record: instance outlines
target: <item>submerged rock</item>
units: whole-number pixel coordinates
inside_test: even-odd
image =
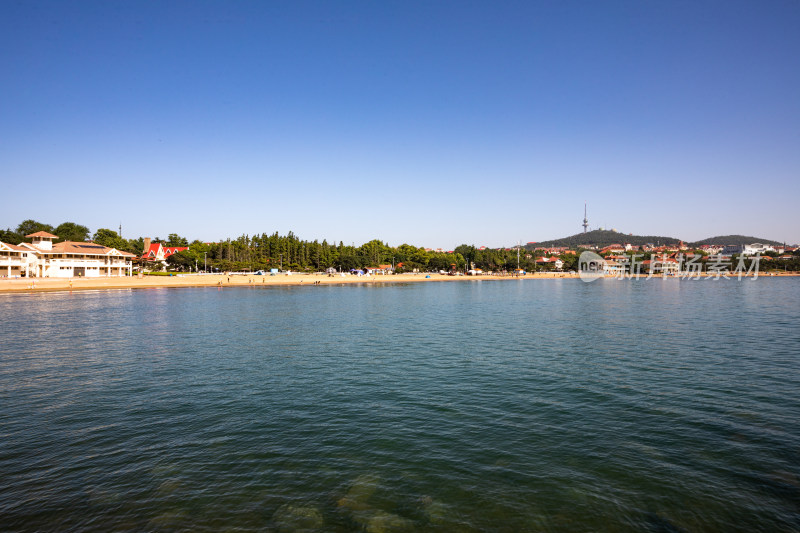
[[[321,512],[316,507],[306,506],[297,506],[289,504],[284,504],[276,510],[272,517],[272,520],[279,531],[295,531],[313,531],[322,529],[324,522]]]
[[[423,508],[428,521],[433,525],[441,526],[454,522],[450,507],[442,502],[427,497],[427,498],[423,500]]]
[[[347,492],[337,503],[338,507],[351,511],[364,511],[369,509],[368,500],[376,490],[379,484],[379,477],[372,474],[364,474],[355,479]]]
[[[413,522],[398,515],[378,510],[369,517],[366,522],[366,533],[394,533],[405,532],[414,530]]]

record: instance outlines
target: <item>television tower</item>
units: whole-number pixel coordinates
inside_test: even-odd
[[[584,229],[584,233],[587,233],[588,227],[587,208],[587,206],[585,202],[585,212],[582,226],[583,226]]]

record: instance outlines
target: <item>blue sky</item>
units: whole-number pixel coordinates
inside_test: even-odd
[[[74,220],[92,228],[123,226],[124,237],[180,235],[211,241],[246,234],[293,231],[302,238],[361,244],[371,239],[450,249],[461,243],[496,246],[555,238],[580,232],[584,202],[588,202],[590,224],[637,234],[673,236],[693,240],[732,232],[800,243],[796,212],[800,177],[800,1],[577,2],[545,2],[105,2],[5,1],[0,19],[0,175],[3,197],[0,227],[14,227],[27,217],[53,224]]]

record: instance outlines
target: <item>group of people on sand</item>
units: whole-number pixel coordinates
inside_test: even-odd
[[[250,277],[248,277],[248,284],[252,284],[257,283],[255,282],[257,281]],[[315,280],[312,285],[321,285],[321,281],[319,280]],[[223,286],[223,280],[219,280],[217,283],[218,286]],[[226,276],[227,283],[230,284],[230,276]],[[262,278],[262,284],[265,284],[265,278]],[[301,285],[303,284],[303,280],[300,280],[299,284]],[[70,280],[70,287],[72,286]]]

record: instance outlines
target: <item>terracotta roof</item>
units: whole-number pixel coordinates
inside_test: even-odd
[[[56,239],[59,237],[57,236],[52,234],[44,231],[41,231],[34,233],[24,236],[27,238],[39,237]]]
[[[107,247],[93,242],[81,242],[66,241],[53,245],[52,253],[84,254],[87,255],[107,255],[114,251],[115,251],[122,256],[129,257],[135,257],[135,254],[133,254],[112,248]]]
[[[93,254],[101,255],[106,253],[110,248],[91,242],[82,242],[64,241],[60,243],[54,244],[52,250],[53,252],[64,253]]]
[[[0,247],[6,247],[12,251],[20,251],[28,252],[31,251],[27,248],[21,246],[15,245],[8,243],[0,242]]]

